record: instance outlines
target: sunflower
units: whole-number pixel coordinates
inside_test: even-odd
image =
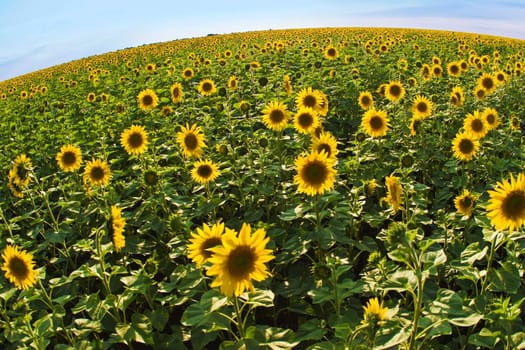
[[[219,222],[209,227],[205,222],[201,228],[197,228],[195,233],[191,233],[191,239],[189,240],[190,244],[187,245],[188,257],[198,266],[202,266],[212,255],[210,248],[222,245],[222,238],[225,230],[224,223]],[[226,228],[227,232],[232,230]]]
[[[455,207],[458,212],[459,213],[465,216],[470,217],[472,214],[475,202],[476,197],[467,190],[464,190],[462,194],[455,197],[454,202]]]
[[[87,163],[84,172],[84,176],[88,183],[92,185],[98,185],[103,186],[108,184],[110,180],[111,176],[111,171],[106,161],[100,160],[99,159],[93,160]]]
[[[203,185],[213,181],[218,177],[220,173],[217,165],[210,160],[199,160],[194,163],[194,167],[191,171],[191,175],[193,180]]]
[[[312,148],[312,152],[325,152],[328,158],[336,158],[338,152],[337,147],[337,141],[335,137],[331,133],[324,131],[322,131],[319,136],[313,138]]]
[[[413,136],[417,135],[419,128],[423,121],[422,119],[413,117],[411,118],[411,122],[409,126],[411,136]]]
[[[385,197],[385,201],[390,204],[393,210],[397,211],[401,206],[402,187],[399,181],[398,177],[392,175],[385,177],[385,183],[387,190],[387,196]]]
[[[306,108],[310,108],[317,111],[322,107],[320,105],[322,98],[319,93],[319,90],[314,90],[310,87],[306,87],[301,90],[298,94],[295,100],[297,109]]]
[[[494,75],[495,79],[497,84],[502,84],[506,83],[508,78],[507,79],[507,74],[503,71],[497,71]]]
[[[281,131],[287,127],[290,114],[285,104],[277,101],[273,101],[266,105],[262,112],[264,113],[262,120],[266,127],[272,130],[277,131]]]
[[[5,273],[5,277],[19,289],[26,290],[30,288],[36,284],[37,273],[34,269],[33,255],[25,251],[20,249],[16,246],[7,245],[3,252],[2,257],[4,262],[2,268]]]
[[[452,142],[452,149],[454,156],[460,160],[469,161],[475,157],[479,150],[480,145],[478,139],[474,136],[466,132],[458,133]]]
[[[205,141],[205,137],[202,132],[201,128],[194,124],[190,127],[187,123],[186,126],[182,126],[181,131],[177,133],[177,141],[182,149],[185,157],[200,157],[202,153],[202,148],[206,147]]]
[[[220,287],[221,292],[226,296],[230,297],[234,295],[239,296],[246,290],[254,291],[253,280],[260,282],[266,279],[270,274],[267,269],[266,263],[274,259],[273,252],[265,247],[270,238],[266,236],[266,231],[262,228],[257,230],[251,235],[251,228],[249,224],[243,223],[242,227],[237,236],[235,231],[231,230],[227,230],[222,239],[223,245],[214,247],[210,249],[213,254],[208,260],[212,265],[206,273],[209,276],[216,276],[210,287]]]
[[[121,215],[122,209],[117,206],[113,205],[111,208],[111,228],[115,250],[116,252],[120,252],[121,249],[125,247],[125,236],[123,235],[125,224],[126,226],[126,219]]]
[[[192,68],[185,68],[182,73],[182,77],[186,80],[193,78],[194,74],[194,72]]]
[[[8,174],[8,187],[12,194],[14,196],[18,198],[23,198],[23,192],[25,188],[24,186],[21,186],[16,183],[16,173],[15,169],[10,169],[9,173]]]
[[[324,51],[324,56],[329,60],[336,60],[339,55],[339,53],[336,47],[330,45],[329,47],[328,45]]]
[[[491,108],[486,108],[482,113],[482,118],[485,120],[489,130],[495,129],[500,123],[498,113],[495,109]]]
[[[28,186],[30,179],[30,175],[32,168],[32,164],[31,159],[24,154],[19,154],[15,159],[13,163],[12,170],[13,180],[16,185],[22,188],[24,188]]]
[[[510,120],[510,128],[515,131],[517,131],[521,130],[521,123],[520,118],[516,116],[512,116]]]
[[[525,222],[525,173],[520,173],[516,178],[510,173],[510,180],[505,180],[498,182],[496,188],[488,191],[490,198],[486,208],[488,217],[489,217],[493,226],[498,230],[518,230]]]
[[[459,86],[454,86],[456,87],[453,87],[450,97],[450,102],[454,105],[458,107],[463,105],[465,101],[463,89]]]
[[[329,107],[328,104],[328,99],[326,95],[323,91],[316,89],[317,90],[313,90],[319,95],[320,99],[318,106],[317,112],[318,112],[320,116],[326,116],[328,112]]]
[[[132,125],[131,127],[124,130],[121,134],[120,140],[121,144],[129,155],[138,155],[144,153],[147,147],[148,143],[148,135],[144,127],[137,125]]]
[[[360,93],[358,97],[358,103],[360,107],[364,110],[366,110],[372,107],[374,103],[373,97],[371,93],[368,91],[364,91]]]
[[[319,120],[318,113],[310,107],[301,107],[294,116],[294,126],[297,131],[304,134],[309,134],[313,132],[319,124]]]
[[[91,103],[96,101],[96,97],[95,93],[92,92],[88,93],[88,94],[86,98],[87,101]]]
[[[453,61],[453,62],[448,63],[447,68],[447,72],[449,76],[457,77],[460,76],[460,75],[462,71],[460,66],[458,62]]]
[[[432,73],[433,76],[437,78],[441,77],[443,72],[443,68],[438,64],[436,64],[431,67]]]
[[[472,113],[468,113],[464,121],[463,127],[467,133],[471,133],[473,137],[480,139],[484,137],[489,131],[489,127],[486,121],[478,110],[476,110]]]
[[[79,147],[68,144],[70,145],[65,145],[61,147],[60,151],[56,157],[57,162],[60,169],[66,172],[71,172],[79,169],[81,165],[82,159],[81,151]]]
[[[364,312],[363,319],[362,323],[374,327],[379,326],[383,324],[387,317],[388,310],[389,309],[383,306],[383,302],[379,302],[378,298],[376,297],[368,300],[366,306],[363,306]]]
[[[237,89],[238,87],[238,80],[236,76],[232,75],[229,79],[227,84],[228,88],[228,89],[232,91]]]
[[[369,136],[374,137],[381,137],[386,135],[388,129],[389,123],[389,119],[387,115],[386,111],[380,110],[376,110],[375,108],[371,108],[363,114],[361,124]]]
[[[418,95],[414,98],[411,110],[415,118],[420,118],[422,119],[427,117],[431,115],[432,113],[432,109],[433,105],[432,101],[427,98],[426,97],[421,95]]]
[[[493,75],[488,73],[484,73],[478,78],[477,85],[477,86],[482,87],[486,92],[486,94],[490,94],[492,92],[496,89],[496,83],[495,79]]]
[[[324,192],[333,188],[335,180],[336,171],[333,167],[335,162],[334,158],[329,158],[326,152],[322,151],[323,152],[312,152],[308,155],[299,156],[294,162],[297,173],[294,177],[294,183],[298,185],[298,192],[313,196],[319,194],[323,194]]]
[[[184,94],[182,85],[180,84],[182,83],[174,83],[170,88],[170,93],[171,99],[173,103],[178,103],[182,101],[183,99]]]
[[[390,81],[387,85],[385,89],[385,97],[392,102],[396,102],[403,98],[405,94],[405,90],[402,84],[398,81]]]
[[[485,98],[487,95],[487,91],[481,86],[476,86],[475,91],[474,89],[474,94],[477,100],[481,100]]]
[[[140,92],[137,97],[138,104],[140,109],[146,112],[148,112],[152,110],[158,105],[159,99],[155,92],[153,90],[149,89],[145,89]]]
[[[198,92],[203,96],[210,96],[216,92],[217,90],[216,86],[214,81],[210,79],[204,79],[199,82],[198,88]]]
[[[173,111],[173,108],[171,106],[167,105],[163,106],[161,110],[161,114],[165,117],[169,116]]]
[[[293,88],[290,77],[289,75],[284,75],[283,80],[283,85],[287,95],[290,96],[291,96],[293,92]]]

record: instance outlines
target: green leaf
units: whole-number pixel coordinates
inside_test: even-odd
[[[493,349],[500,340],[500,332],[493,332],[486,328],[484,328],[479,332],[471,335],[468,339],[468,343],[475,346],[479,346],[491,349]]]
[[[262,307],[270,307],[275,306],[273,302],[275,297],[274,293],[270,290],[255,289],[254,293],[244,293],[241,297],[246,304],[252,305],[255,307],[261,306]]]
[[[475,261],[483,259],[486,255],[488,250],[488,247],[486,246],[482,249],[480,249],[480,245],[479,242],[474,242],[467,246],[461,253],[460,260],[463,264],[472,265]]]
[[[294,338],[294,340],[299,342],[307,340],[321,340],[327,331],[324,326],[324,322],[316,318],[307,321],[300,324]]]
[[[333,300],[334,300],[334,293],[332,289],[327,287],[323,287],[308,291],[308,295],[312,296],[312,301],[314,304],[318,304]]]
[[[135,342],[152,345],[154,342],[152,336],[152,329],[151,324],[149,318],[145,315],[137,313],[134,313],[131,319],[132,323],[128,324],[124,324],[120,323],[115,326],[115,331],[128,346],[131,342]]]
[[[414,272],[410,270],[398,270],[391,275],[382,285],[381,288],[384,290],[390,290],[400,292],[400,293],[408,290],[415,291],[417,284],[417,278]]]
[[[362,291],[364,287],[364,281],[360,280],[355,281],[349,278],[343,280],[337,284],[338,296],[339,299],[343,299],[351,295],[362,292]]]
[[[512,294],[516,294],[521,284],[521,279],[519,269],[510,262],[504,262],[500,269],[493,269],[489,270],[488,274],[488,278],[490,282],[489,289],[495,292],[504,292]]]
[[[169,314],[167,310],[165,309],[156,309],[152,311],[151,311],[149,315],[148,315],[150,319],[152,325],[156,330],[161,331],[163,330],[169,318]]]

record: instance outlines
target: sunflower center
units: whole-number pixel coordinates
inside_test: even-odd
[[[401,95],[401,87],[398,85],[392,85],[389,89],[390,94],[395,97],[397,97]]]
[[[485,91],[482,89],[480,89],[476,91],[476,96],[479,98],[483,98],[485,95]]]
[[[516,190],[509,193],[504,200],[502,204],[502,211],[505,216],[506,217],[513,220],[518,219],[525,217],[525,191],[520,190]]]
[[[493,80],[490,78],[486,78],[482,80],[482,85],[485,89],[489,90],[493,88],[494,84]]]
[[[335,56],[336,54],[336,50],[334,48],[330,48],[327,52],[328,56]]]
[[[483,125],[482,121],[478,119],[474,119],[471,123],[471,127],[475,132],[479,132],[483,131]]]
[[[134,133],[130,134],[127,141],[128,141],[129,146],[131,146],[131,148],[140,148],[143,144],[144,143],[143,136],[141,133]]]
[[[471,198],[467,196],[468,197],[464,197],[460,202],[460,206],[465,209],[466,209],[470,208],[473,204],[473,202]]]
[[[197,172],[198,175],[203,178],[208,178],[212,175],[213,171],[211,167],[209,165],[205,164],[198,167]]]
[[[202,86],[202,90],[205,92],[210,92],[212,89],[212,84],[208,82],[204,82]]]
[[[462,139],[459,144],[459,151],[463,154],[471,154],[474,150],[474,143],[469,139]]]
[[[180,96],[180,92],[178,88],[177,88],[173,89],[173,90],[172,94],[174,98],[178,98]]]
[[[76,163],[77,158],[74,152],[69,151],[62,154],[62,161],[66,166],[70,166]]]
[[[190,77],[192,76],[192,72],[190,70],[186,70],[185,69],[184,74],[186,77]]]
[[[364,96],[361,98],[361,102],[364,106],[368,106],[370,103],[370,98],[368,96]]]
[[[256,257],[254,251],[248,246],[239,246],[232,250],[228,258],[227,264],[227,268],[230,274],[235,279],[241,279],[247,276],[251,272],[255,269],[255,264]]]
[[[370,120],[370,125],[373,130],[380,130],[382,129],[384,125],[383,120],[380,116],[373,116]]]
[[[142,101],[143,105],[148,106],[153,105],[153,97],[150,95],[145,95],[144,97],[143,95]]]
[[[25,261],[22,259],[18,257],[14,257],[10,259],[9,265],[9,269],[12,275],[21,280],[25,279],[28,275],[29,273],[29,269]]]
[[[455,65],[452,65],[450,68],[450,72],[453,74],[457,74],[459,71],[459,67]]]
[[[323,163],[319,162],[312,162],[305,166],[302,172],[302,177],[306,183],[313,185],[319,185],[324,183],[327,177],[327,168]]]
[[[184,143],[187,149],[192,150],[197,148],[198,144],[198,140],[195,134],[191,133],[190,133],[186,135],[184,139]]]
[[[427,112],[428,108],[428,105],[424,102],[419,102],[416,107],[417,109],[420,113],[424,113]]]
[[[491,114],[489,114],[486,116],[486,120],[489,125],[493,125],[494,124],[496,120],[495,115]]]
[[[24,164],[18,164],[16,172],[18,177],[23,180],[27,178],[29,172],[27,168],[26,168]]]
[[[273,123],[279,123],[283,121],[284,119],[284,114],[282,110],[278,109],[275,109],[270,112],[270,118]]]
[[[317,147],[318,152],[320,152],[324,151],[327,155],[329,158],[331,154],[331,149],[330,145],[329,145],[325,143],[321,143],[323,144],[319,144]]]
[[[208,249],[222,244],[222,241],[220,237],[210,237],[203,242],[201,246],[201,253],[204,257],[206,259],[210,258],[212,254],[212,252]]]
[[[90,172],[90,177],[95,181],[99,181],[103,179],[105,174],[104,170],[102,167],[96,166],[94,168],[93,166]]]
[[[311,95],[306,95],[303,99],[303,104],[307,107],[308,107],[312,108],[316,106],[317,102],[317,100],[315,96]]]
[[[313,124],[314,120],[313,116],[311,114],[307,113],[302,113],[298,118],[298,122],[301,127],[306,128],[310,127]]]

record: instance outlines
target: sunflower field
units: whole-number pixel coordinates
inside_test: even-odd
[[[524,41],[465,33],[381,28],[320,28],[239,33],[180,40],[126,49],[59,65],[0,83],[0,170],[2,182],[0,189],[0,348],[5,349],[499,349],[525,349],[525,182],[523,132],[525,112]]]

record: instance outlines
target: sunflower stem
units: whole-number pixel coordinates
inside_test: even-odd
[[[14,239],[13,233],[9,224],[7,221],[2,208],[0,206],[0,216],[5,224],[8,231],[11,239]]]
[[[239,334],[241,339],[245,339],[245,334],[244,323],[242,317],[240,307],[239,309],[238,297],[234,295],[233,299],[234,301],[234,307],[236,314],[236,322]]]

